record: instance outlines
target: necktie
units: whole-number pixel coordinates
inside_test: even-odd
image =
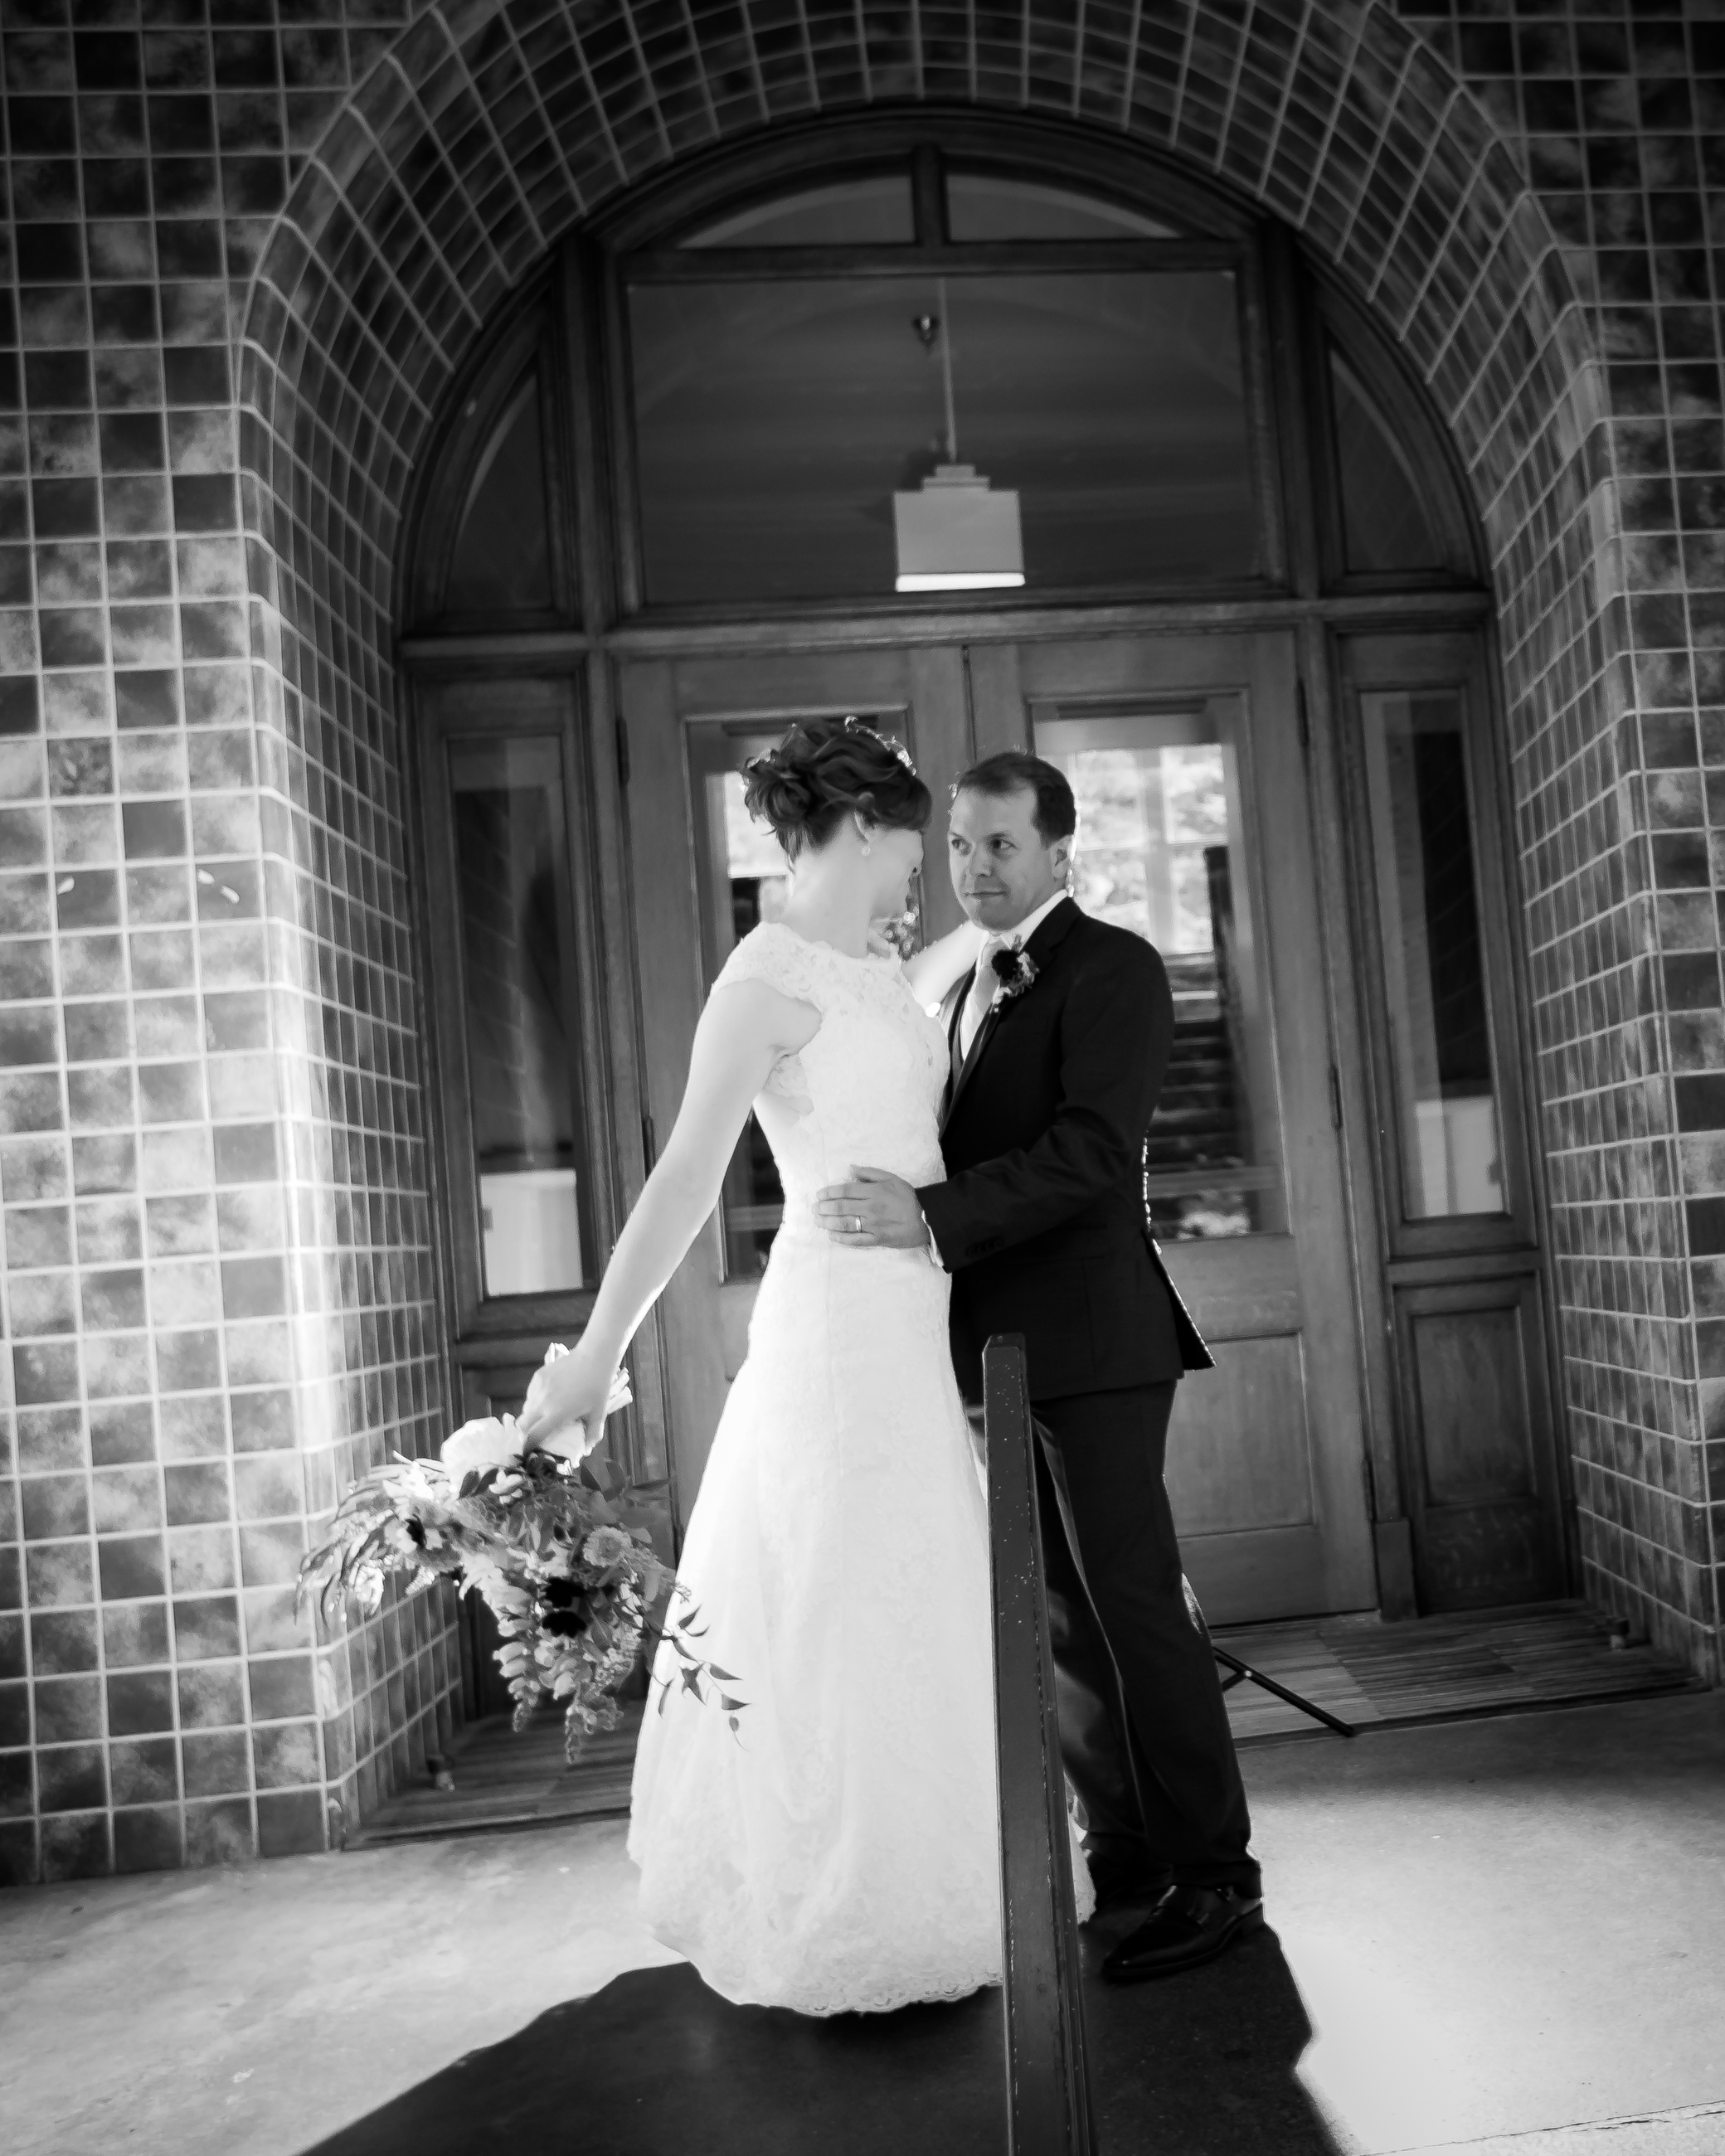
[[[995,953],[1009,944],[1011,938],[996,934],[987,938],[978,957],[976,968],[960,1019],[960,1057],[968,1057],[983,1021],[993,1000],[999,982],[992,963]]]

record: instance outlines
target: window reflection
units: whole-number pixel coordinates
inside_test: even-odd
[[[579,1037],[573,976],[559,746],[553,739],[460,742],[451,747],[452,808],[459,916],[469,1105],[480,1209],[484,1293],[490,1297],[579,1288],[586,1282],[585,1163],[581,1141]]]
[[[1463,698],[1457,691],[1366,693],[1362,703],[1393,1061],[1402,1154],[1404,1212],[1409,1219],[1504,1212],[1506,1208],[1473,841]]]
[[[1445,558],[1404,454],[1394,433],[1351,370],[1332,349],[1329,355],[1347,567],[1353,572],[1396,572],[1441,567]]]
[[[687,249],[911,243],[916,238],[910,177],[901,172],[848,180],[773,198],[698,228],[678,243]]]
[[[504,411],[472,476],[452,557],[444,606],[452,613],[547,611],[555,603],[546,488],[545,459],[537,371],[529,374]]]
[[[1266,1015],[1256,978],[1254,939],[1232,869],[1240,848],[1240,810],[1228,749],[1206,714],[1163,714],[1038,722],[1036,750],[1065,772],[1079,808],[1074,896],[1086,912],[1146,937],[1163,957],[1175,1002],[1173,1047],[1145,1152],[1146,1197],[1158,1236],[1173,1240],[1235,1237],[1284,1226],[1271,1104]]]
[[[992,174],[957,172],[948,173],[946,184],[950,239],[957,243],[1014,240],[1168,239],[1178,237],[1172,228],[1132,210],[1070,189]]]
[[[892,493],[916,489],[947,458],[940,341],[918,335],[917,321],[944,321],[951,342],[958,457],[1020,497],[1027,585],[1052,589],[1229,581],[1256,572],[1257,541],[1234,279],[1220,272],[1158,275],[978,275],[941,280],[916,277],[638,285],[629,297],[646,593],[655,602],[773,600],[891,593],[896,580]]]

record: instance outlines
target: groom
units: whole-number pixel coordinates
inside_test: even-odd
[[[981,1403],[981,1349],[993,1333],[1022,1333],[1039,1437],[1037,1470],[1064,1765],[1087,1815],[1086,1847],[1101,1908],[1147,1906],[1148,1917],[1106,1958],[1103,1973],[1119,1983],[1163,1976],[1208,1960],[1262,1921],[1259,1868],[1249,1852],[1250,1820],[1214,1658],[1189,1613],[1163,1475],[1166,1434],[1178,1378],[1209,1358],[1168,1282],[1147,1229],[1140,1172],[1145,1137],[1161,1088],[1173,1032],[1172,998],[1161,958],[1141,937],[1089,917],[1065,893],[1076,821],[1072,791],[1059,769],[1031,755],[1009,752],[978,762],[956,782],[948,834],[951,878],[966,915],[988,934],[977,965],[944,1007],[952,1059],[941,1135],[948,1179],[920,1188],[868,1166],[820,1194],[823,1224],[836,1240],[860,1246],[926,1247],[952,1276],[951,1330],[957,1376],[969,1409]]]

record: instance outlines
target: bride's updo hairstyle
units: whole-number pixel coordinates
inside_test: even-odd
[[[776,748],[746,765],[745,802],[750,814],[771,826],[788,859],[795,860],[805,849],[822,850],[846,818],[855,814],[872,825],[922,830],[932,814],[932,795],[903,750],[857,718],[809,720],[793,724]]]

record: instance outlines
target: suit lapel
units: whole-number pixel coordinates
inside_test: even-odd
[[[968,1055],[959,1063],[957,1046],[963,1009],[975,970],[973,967],[957,985],[949,1017],[949,1076],[941,1120],[941,1132],[945,1130],[984,1054],[1014,998],[1001,998],[992,1004],[978,1029]],[[1070,898],[1052,908],[1023,947],[1040,968],[1081,914]],[[1025,993],[1034,993],[1034,986]]]

